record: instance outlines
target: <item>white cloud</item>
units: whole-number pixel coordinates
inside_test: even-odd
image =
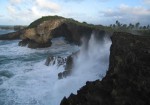
[[[29,24],[36,19],[37,19],[43,16],[50,15],[56,15],[56,12],[59,16],[60,10],[60,6],[54,2],[53,2],[46,0],[32,0],[34,1],[30,0],[14,0],[14,3],[13,0],[10,0],[6,8],[7,8],[8,15],[7,16],[7,20],[11,20],[10,24]],[[17,4],[20,3],[19,5]]]
[[[150,10],[149,10],[145,8],[140,6],[132,7],[131,7],[127,5],[122,4],[119,8],[121,10],[119,11],[127,14],[140,15],[150,15]]]
[[[143,0],[145,4],[150,5],[150,0]]]
[[[31,9],[28,9],[20,11],[16,9],[12,8],[14,7],[9,6],[8,9],[8,10],[10,14],[9,15],[9,19],[12,20],[13,23],[22,24],[29,24],[36,19],[46,15],[54,15],[54,14],[47,11],[43,11],[36,6],[31,7]],[[21,23],[18,23],[19,22]]]
[[[64,0],[62,1],[69,2],[79,2],[88,1],[86,0]],[[95,1],[102,2],[107,2],[111,0],[94,0],[91,2]],[[90,1],[92,0],[88,0]]]
[[[60,6],[58,4],[51,1],[45,0],[36,0],[37,5],[41,8],[45,9],[49,9],[53,11],[59,11],[60,10]]]
[[[22,2],[22,0],[10,0],[10,3],[14,4],[18,4]]]
[[[10,5],[6,7],[8,8],[7,9],[10,14],[15,14],[16,12],[16,8],[15,10],[14,6]]]
[[[133,22],[132,23],[140,22],[144,25],[145,24],[150,24],[150,20],[149,22],[150,16],[150,10],[145,8],[146,7],[137,6],[133,7],[123,4],[121,5],[117,8],[113,9],[109,9],[104,11],[100,11],[100,14],[102,14],[102,17],[105,18],[106,18],[111,21],[115,22],[117,20],[121,21],[125,23]]]

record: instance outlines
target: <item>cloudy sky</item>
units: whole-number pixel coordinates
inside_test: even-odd
[[[0,25],[27,25],[29,24],[36,19],[40,18],[41,16],[50,15],[58,15],[63,16],[69,18],[73,18],[77,20],[82,22],[85,21],[89,23],[106,25],[110,24],[115,23],[116,19],[123,23],[130,23],[130,22],[134,23],[139,22],[143,25],[145,25],[150,24],[150,0],[0,0]]]

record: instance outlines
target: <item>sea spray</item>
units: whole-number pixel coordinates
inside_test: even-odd
[[[78,77],[84,79],[85,79],[86,82],[87,78],[92,81],[96,79],[101,79],[101,77],[99,78],[97,78],[98,74],[100,76],[104,76],[106,72],[108,66],[109,60],[109,50],[111,42],[109,38],[105,36],[103,41],[97,41],[96,36],[95,38],[95,34],[92,34],[90,40],[87,42],[87,40],[85,41],[85,39],[82,41],[84,41],[82,47],[81,45],[80,50],[78,56],[74,58],[74,62],[73,75],[82,75]],[[86,43],[88,44],[87,46]],[[90,77],[87,77],[88,76]]]
[[[74,66],[72,70],[73,71],[71,75],[67,77],[62,79],[58,79],[58,73],[62,72],[64,71],[64,67],[63,65],[58,67],[56,63],[53,65],[46,66],[45,64],[45,60],[41,59],[43,53],[48,52],[44,55],[49,54],[53,56],[63,56],[71,54],[73,52],[74,52],[78,51],[73,49],[79,49],[75,47],[77,46],[71,46],[67,44],[60,44],[60,42],[56,44],[53,44],[51,48],[48,49],[36,50],[25,48],[19,47],[18,48],[17,43],[14,42],[12,48],[9,49],[9,47],[12,45],[8,44],[0,47],[0,49],[8,48],[8,52],[9,50],[8,56],[10,57],[16,58],[18,59],[14,59],[15,63],[11,62],[8,63],[10,64],[5,64],[3,68],[4,69],[10,69],[14,74],[14,76],[10,78],[1,85],[0,86],[0,105],[59,105],[64,96],[68,97],[71,93],[72,93],[76,94],[79,89],[83,86],[85,85],[86,81],[93,81],[97,79],[101,79],[101,76],[104,76],[106,72],[108,65],[109,50],[111,42],[108,38],[104,38],[103,42],[96,42],[95,38],[93,33],[90,40],[86,42],[83,42],[83,46],[79,47],[80,51],[77,57],[74,58]],[[31,57],[40,58],[40,59],[35,59],[36,61],[29,59]],[[4,50],[2,54],[1,52],[0,54],[3,55],[7,56],[7,55]],[[26,58],[27,56],[28,60],[24,61],[25,60],[20,60]],[[19,55],[15,55],[16,51]],[[88,46],[86,44],[87,42]],[[19,52],[17,52],[18,49]],[[12,71],[14,70],[15,72]]]

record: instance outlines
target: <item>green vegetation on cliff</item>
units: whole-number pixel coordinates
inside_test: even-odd
[[[29,25],[28,28],[34,28],[38,26],[40,24],[45,21],[51,20],[64,19],[66,23],[70,23],[75,24],[79,26],[83,26],[88,27],[94,29],[101,29],[105,28],[101,25],[99,25],[87,24],[86,22],[82,22],[82,23],[71,18],[66,18],[59,16],[55,15],[57,16],[44,16],[36,20]]]
[[[63,17],[57,16],[44,16],[32,22],[28,27],[29,28],[35,28],[36,27],[41,23],[45,21],[52,20],[61,19],[65,19]]]
[[[140,23],[141,22],[138,22],[134,24],[133,23],[125,24],[122,23],[117,20],[115,23],[116,24],[109,24],[111,25],[107,27],[111,28],[109,29],[117,32],[126,32],[131,33],[137,35],[150,35],[150,25],[145,26],[141,26]]]
[[[75,20],[71,18],[66,18],[59,16],[55,15],[57,16],[44,16],[36,20],[29,25],[28,28],[34,28],[38,26],[40,24],[45,21],[52,20],[64,19],[66,23],[69,23],[74,24],[78,26],[89,27],[87,28],[95,29],[104,30],[108,32],[126,32],[134,34],[145,35],[150,35],[150,28],[149,24],[148,26],[140,26],[140,24],[138,21],[135,25],[131,23],[129,25],[120,23],[119,21],[115,21],[117,22],[114,24],[109,25],[111,26],[107,26],[97,25],[89,24],[85,22],[80,22]]]

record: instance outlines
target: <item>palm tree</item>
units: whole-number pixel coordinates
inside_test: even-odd
[[[150,25],[147,25],[147,29],[149,29],[150,27]]]
[[[119,21],[117,19],[116,24],[119,28],[121,25]]]
[[[116,26],[117,25],[113,24],[113,28],[116,28]]]
[[[128,27],[129,29],[133,29],[134,27],[134,26],[131,22]]]
[[[113,25],[111,23],[110,25],[111,29]]]
[[[139,29],[140,23],[138,21],[135,25],[136,29]]]
[[[122,26],[125,30],[127,28],[127,24],[123,24],[123,26]]]
[[[143,26],[144,31],[146,28],[146,26]]]

